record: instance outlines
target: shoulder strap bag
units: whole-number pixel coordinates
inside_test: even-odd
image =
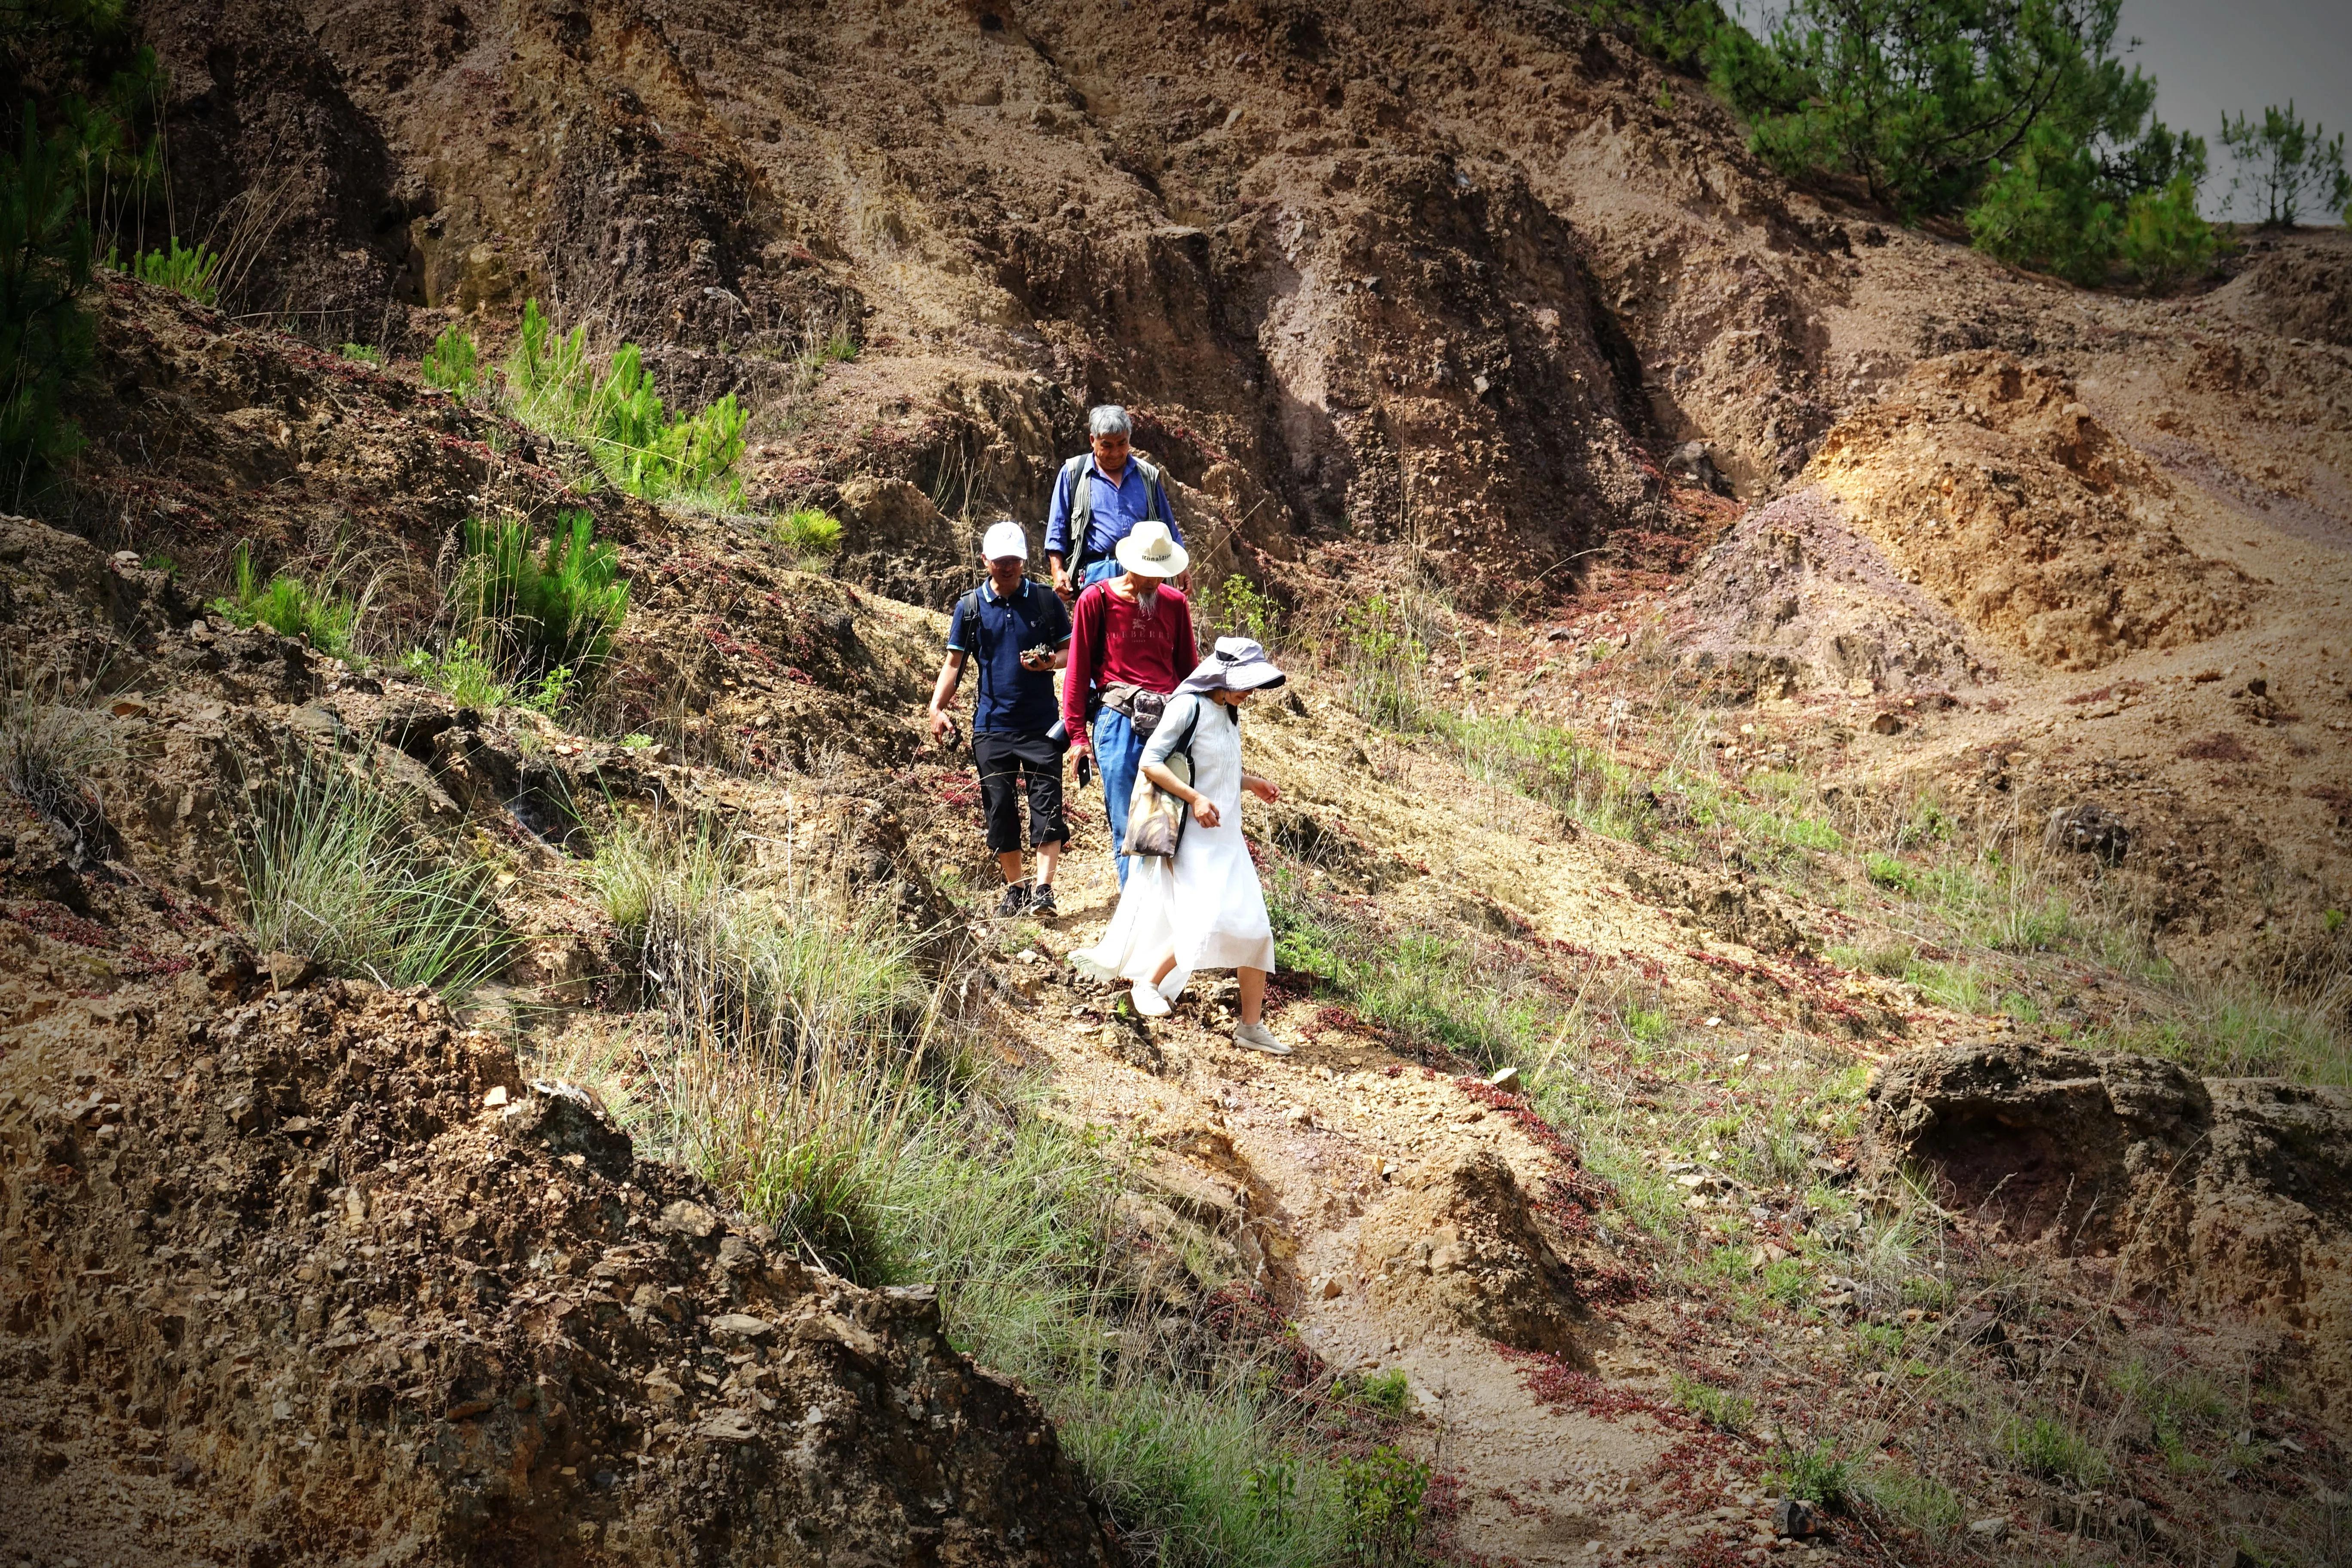
[[[1172,858],[1178,850],[1190,812],[1184,801],[1156,784],[1144,771],[1139,769],[1129,805],[1126,837],[1120,850],[1127,855]],[[1210,700],[1197,697],[1194,710],[1181,739],[1162,763],[1189,787],[1192,775],[1188,749],[1197,730],[1201,707]]]

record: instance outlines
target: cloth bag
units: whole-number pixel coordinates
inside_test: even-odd
[[[1120,851],[1126,855],[1171,858],[1177,854],[1190,811],[1183,800],[1159,786],[1139,767],[1129,803],[1126,837]],[[1200,719],[1197,706],[1181,742],[1167,754],[1163,765],[1188,787],[1192,783],[1189,747]]]
[[[1177,853],[1190,813],[1185,803],[1139,772],[1130,798],[1123,854],[1172,858]],[[1189,786],[1191,781],[1190,759],[1182,752],[1171,752],[1164,765]]]

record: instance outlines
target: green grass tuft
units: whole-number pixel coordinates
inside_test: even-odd
[[[481,382],[478,348],[472,337],[462,326],[453,323],[444,328],[420,363],[420,374],[427,384],[451,393],[461,398],[469,395]]]
[[[796,507],[775,522],[772,536],[800,559],[832,556],[840,551],[843,526],[838,520],[816,507]]]
[[[2028,1474],[2084,1487],[2098,1487],[2112,1474],[2112,1465],[2100,1448],[2057,1416],[2046,1415],[2013,1418],[2003,1426],[1997,1440],[2000,1451]]]
[[[1936,1541],[1953,1535],[1966,1518],[1961,1500],[1951,1489],[1934,1478],[1888,1461],[1872,1465],[1853,1483],[1856,1493],[1907,1528],[1917,1530]]]
[[[106,811],[93,774],[123,758],[124,749],[118,731],[106,714],[92,706],[96,682],[76,683],[57,668],[26,678],[11,660],[0,666],[0,783],[43,817],[74,834],[77,855],[103,826]]]
[[[316,649],[334,657],[351,656],[353,634],[365,611],[370,595],[363,593],[357,601],[341,591],[331,572],[315,584],[299,576],[280,573],[263,582],[255,572],[248,545],[239,543],[233,555],[234,591],[211,602],[209,610],[240,628],[264,625],[280,636],[303,637]]]
[[[1752,1423],[1756,1411],[1754,1401],[1733,1391],[1717,1388],[1677,1373],[1673,1376],[1672,1392],[1675,1404],[1721,1430],[1735,1434],[1745,1432]]]
[[[456,595],[458,624],[471,640],[492,655],[500,668],[519,681],[546,682],[562,671],[564,683],[593,681],[626,619],[630,584],[618,577],[618,554],[614,545],[594,542],[592,515],[578,511],[560,514],[541,552],[534,558],[527,522],[469,520],[465,526],[465,554]]]
[[[482,868],[452,859],[416,838],[396,797],[344,759],[299,758],[253,792],[253,814],[237,850],[249,906],[248,923],[257,951],[299,953],[341,974],[369,977],[390,988],[427,985],[457,1000],[501,969],[513,942],[499,922]]]

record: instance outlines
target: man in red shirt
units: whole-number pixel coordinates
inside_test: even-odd
[[[1165,700],[1198,663],[1188,601],[1168,584],[1189,568],[1188,553],[1160,520],[1144,519],[1115,547],[1121,574],[1087,586],[1074,605],[1067,670],[1063,689],[1063,715],[1074,751],[1084,756],[1091,744],[1099,770],[1118,876],[1123,887],[1129,868],[1123,846],[1129,801],[1143,748]]]

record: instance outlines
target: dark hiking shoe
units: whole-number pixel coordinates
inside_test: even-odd
[[[1027,906],[1031,912],[1045,919],[1054,918],[1058,912],[1055,892],[1051,885],[1041,885],[1034,888],[1029,893]]]
[[[997,913],[1001,916],[1009,917],[1022,912],[1030,906],[1030,890],[1026,883],[1014,883],[1007,886],[997,907]]]

